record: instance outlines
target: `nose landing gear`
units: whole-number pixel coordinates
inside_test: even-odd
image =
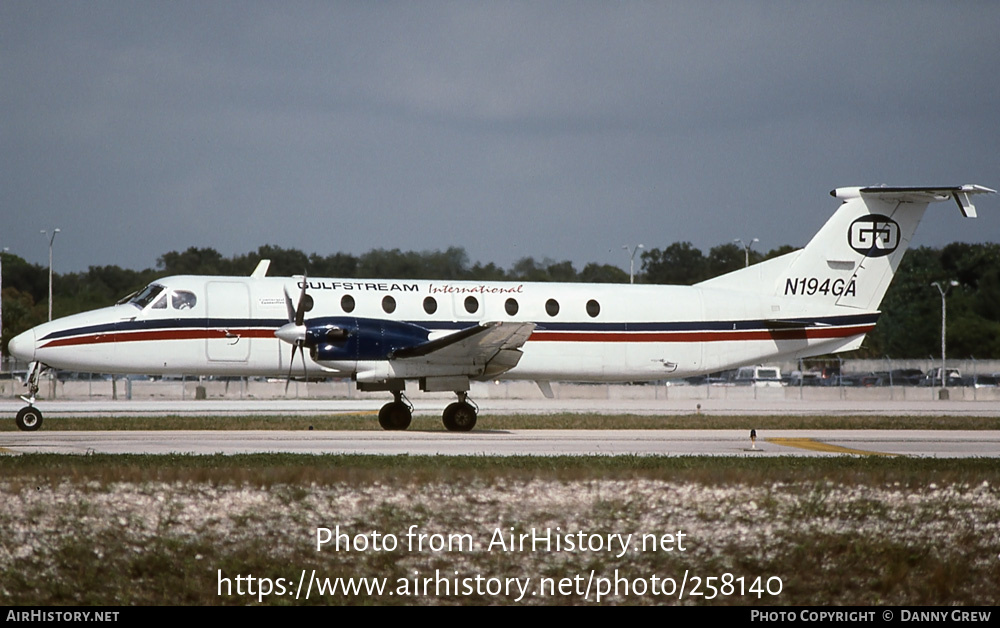
[[[17,413],[15,421],[18,428],[23,431],[33,431],[37,430],[41,427],[43,418],[41,413],[34,405],[39,386],[38,382],[43,366],[40,362],[33,362],[30,367],[29,373],[26,379],[26,383],[29,391],[27,396],[20,396],[29,405],[23,408]]]

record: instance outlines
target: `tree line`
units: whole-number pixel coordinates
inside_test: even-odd
[[[136,271],[115,266],[94,266],[83,272],[54,274],[53,286],[53,317],[58,317],[109,305],[161,277],[181,274],[248,275],[261,259],[271,259],[270,276],[285,276],[305,273],[313,277],[620,283],[629,282],[628,272],[608,264],[589,263],[578,271],[571,262],[524,257],[505,270],[493,263],[472,263],[462,247],[451,247],[443,251],[410,251],[375,249],[360,255],[338,253],[326,256],[268,245],[246,254],[225,257],[214,249],[192,247],[183,252],[171,251],[158,258],[156,268]],[[1000,359],[1000,244],[972,244],[954,243],[939,249],[922,247],[908,251],[882,305],[882,318],[855,357],[925,358],[940,355],[940,295],[931,282],[959,281],[948,293],[948,355],[952,358]],[[706,254],[688,242],[676,242],[664,248],[643,249],[636,283],[690,285],[745,266],[747,251],[733,243],[716,246]],[[8,253],[2,253],[3,289],[3,352],[7,354],[7,342],[15,335],[47,320],[48,269]],[[764,253],[748,252],[751,264],[793,251],[793,247],[783,246]]]

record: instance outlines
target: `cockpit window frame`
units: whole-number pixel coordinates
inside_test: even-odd
[[[151,304],[155,303],[159,297],[167,291],[166,287],[160,284],[155,283],[151,283],[128,302],[130,304],[135,306],[140,310],[145,310]]]

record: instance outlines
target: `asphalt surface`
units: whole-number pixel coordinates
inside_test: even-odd
[[[601,414],[686,415],[700,413],[710,416],[730,415],[751,416],[776,415],[913,416],[1000,416],[1000,401],[955,401],[748,399],[665,400],[661,399],[475,399],[482,413],[507,415],[516,414],[597,413]],[[341,413],[375,412],[392,397],[387,392],[384,397],[356,399],[308,399],[150,400],[143,401],[83,400],[38,401],[37,406],[46,417],[129,416],[219,416],[264,415],[311,416]],[[455,400],[453,395],[413,395],[414,415],[439,415],[446,406]],[[0,400],[0,417],[12,417],[26,404],[17,399]]]
[[[34,452],[61,453],[153,453],[225,454],[282,452],[315,454],[338,453],[393,455],[624,455],[811,456],[852,455],[897,455],[931,457],[1000,457],[1000,431],[872,430],[790,430],[760,431],[754,444],[746,432],[737,430],[491,430],[485,425],[467,434],[425,431],[386,432],[379,429],[373,415],[372,431],[144,431],[86,432],[48,431],[0,433],[0,452],[11,454]],[[786,401],[748,403],[709,399],[698,404],[649,400],[490,400],[479,404],[482,412],[501,414],[573,412],[650,414],[761,415],[929,415],[998,416],[1000,408],[989,402],[894,402],[866,403],[835,401],[798,403]],[[383,400],[210,401],[62,401],[37,404],[47,418],[101,416],[214,415],[327,415],[339,413],[376,412]],[[417,415],[437,415],[451,399],[424,399],[418,404]],[[0,413],[12,418],[23,402],[0,401]]]
[[[96,453],[195,454],[288,453],[317,454],[554,456],[559,455],[626,455],[796,456],[895,455],[930,457],[1000,457],[1000,431],[779,430],[759,434],[754,444],[745,432],[733,430],[517,430],[501,431],[479,430],[468,433],[356,431],[302,431],[164,431],[94,432],[49,431],[0,433],[0,453]]]

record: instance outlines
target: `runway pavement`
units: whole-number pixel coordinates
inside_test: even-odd
[[[96,453],[195,454],[290,453],[317,454],[554,456],[559,455],[673,455],[766,456],[897,455],[929,457],[1000,457],[1000,431],[778,430],[760,434],[754,446],[745,432],[732,430],[479,430],[468,433],[356,431],[302,431],[160,431],[98,432],[46,431],[0,433],[0,453]]]
[[[770,415],[919,416],[1000,416],[1000,401],[970,401],[836,400],[773,399],[715,399],[693,400],[636,399],[476,399],[482,413],[509,415],[514,414],[595,413],[603,414],[682,415],[701,413],[708,416],[731,415],[754,416]],[[84,400],[38,401],[37,406],[46,417],[127,416],[219,416],[264,415],[309,416],[377,411],[390,397],[380,398],[350,399],[226,400],[146,400],[142,401]],[[411,397],[417,415],[439,415],[446,405],[454,401],[454,396],[415,396]],[[0,417],[12,417],[26,404],[16,399],[0,400]]]
[[[899,455],[941,457],[1000,457],[1000,431],[779,430],[760,434],[753,447],[746,432],[731,430],[494,430],[479,428],[468,434],[423,431],[387,432],[379,430],[373,418],[372,431],[175,431],[83,432],[49,431],[0,433],[0,452],[206,454],[285,452],[314,454],[337,453],[395,455],[675,455],[762,456]],[[928,402],[784,401],[746,401],[704,400],[700,408],[689,402],[658,400],[488,400],[480,404],[482,413],[505,414],[574,412],[667,415],[702,413],[706,415],[926,415],[998,416],[1000,410],[995,403],[954,401]],[[367,400],[66,401],[42,402],[37,405],[48,418],[102,416],[214,415],[287,415],[308,416],[377,411],[383,400]],[[416,415],[437,415],[451,399],[419,399]],[[11,420],[23,402],[0,401],[0,413]]]

